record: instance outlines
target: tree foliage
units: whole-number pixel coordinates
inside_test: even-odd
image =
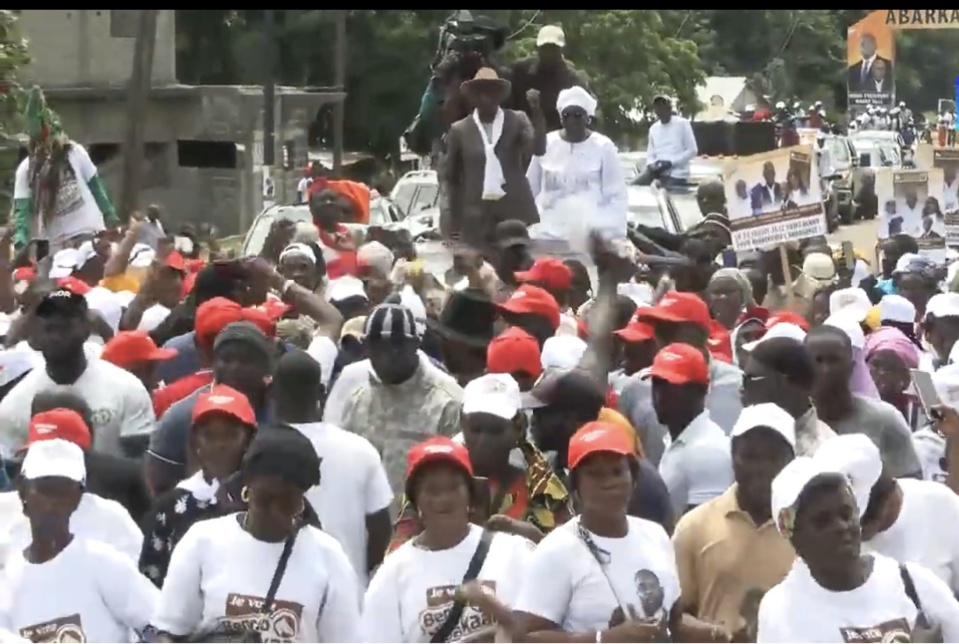
[[[486,12],[508,26],[511,38],[501,57],[507,62],[532,53],[539,26],[560,23],[567,33],[567,56],[588,78],[600,101],[603,131],[617,138],[638,128],[629,113],[648,104],[653,95],[662,91],[677,97],[684,106],[694,106],[696,85],[707,75],[745,76],[773,100],[823,100],[829,110],[845,110],[846,28],[869,13],[865,10],[497,10]],[[346,138],[349,149],[371,150],[383,156],[397,151],[399,136],[416,112],[436,49],[439,28],[449,10],[352,10],[348,18],[348,61]],[[178,10],[178,68],[181,81],[195,83],[262,83],[264,71],[263,11]],[[896,82],[899,96],[920,110],[934,109],[936,100],[954,95],[953,79],[959,72],[959,30],[904,32],[897,37]],[[279,10],[276,40],[279,47],[278,82],[299,86],[333,86],[334,33],[333,12],[320,10]],[[319,133],[328,138],[327,116],[321,115]]]

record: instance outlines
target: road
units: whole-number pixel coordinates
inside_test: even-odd
[[[877,220],[864,220],[856,222],[853,226],[842,226],[835,232],[828,236],[828,241],[832,244],[839,245],[846,241],[851,241],[855,249],[866,255],[872,264],[874,271],[877,267],[874,260],[875,252]]]

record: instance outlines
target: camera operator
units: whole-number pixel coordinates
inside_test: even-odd
[[[569,65],[563,54],[565,43],[565,33],[560,25],[546,25],[540,29],[537,38],[537,55],[515,62],[510,75],[513,89],[509,107],[514,110],[523,111],[532,118],[533,114],[526,98],[527,90],[534,89],[539,90],[542,109],[548,132],[562,128],[556,105],[557,98],[560,91],[577,86],[589,90],[586,80]]]

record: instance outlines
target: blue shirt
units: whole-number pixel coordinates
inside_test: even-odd
[[[172,383],[181,378],[195,373],[201,368],[199,358],[195,344],[195,331],[171,338],[162,347],[177,350],[177,355],[171,359],[160,362],[157,366],[156,375],[159,381],[168,384]]]

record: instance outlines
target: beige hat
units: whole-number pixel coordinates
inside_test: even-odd
[[[820,282],[829,283],[835,280],[837,273],[835,264],[831,256],[825,253],[818,252],[808,253],[804,260],[802,268],[802,273],[808,278]]]
[[[537,47],[548,45],[555,45],[561,48],[565,47],[566,42],[565,38],[565,34],[561,26],[557,25],[546,25],[539,30],[537,38]]]
[[[462,83],[460,87],[463,94],[467,96],[483,89],[496,93],[498,97],[497,102],[502,103],[509,97],[511,90],[511,83],[507,80],[500,78],[495,70],[489,67],[483,67],[478,70],[473,79]]]

